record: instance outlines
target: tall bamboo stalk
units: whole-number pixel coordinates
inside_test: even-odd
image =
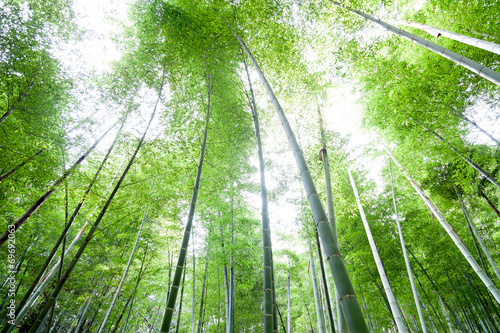
[[[287,332],[290,333],[291,333],[291,308],[290,281],[290,258],[288,261],[288,265],[287,284],[287,328]]]
[[[323,284],[323,288],[325,299],[327,312],[330,326],[331,333],[335,333],[335,328],[331,303],[330,300],[330,293],[327,283],[327,275],[326,277],[323,261],[322,251],[317,230],[315,233],[316,242],[318,253],[318,259],[320,264],[320,268]]]
[[[389,282],[386,272],[378,252],[378,250],[374,240],[362,205],[360,199],[356,186],[355,182],[350,169],[348,169],[351,184],[365,230],[370,246],[384,289],[386,295],[397,327],[399,332],[407,332],[407,328],[405,327],[401,313],[392,289]]]
[[[89,242],[90,242],[101,221],[114,198],[121,185],[132,165],[139,151],[142,146],[152,122],[156,113],[157,107],[159,103],[165,80],[165,69],[163,73],[161,85],[158,93],[158,97],[155,106],[145,130],[137,145],[135,150],[130,159],[121,176],[100,212],[81,246],[67,268],[60,282],[56,286],[54,291],[48,300],[46,304],[39,314],[29,333],[36,333],[41,324],[41,322],[59,294],[70,275],[80,258]]]
[[[19,217],[13,225],[13,229],[16,230],[20,228],[23,224],[55,191],[76,169],[86,158],[95,148],[99,143],[108,133],[116,124],[114,124],[85,152],[69,169],[64,172],[62,176],[57,179],[49,189],[26,210],[21,217]],[[8,235],[12,232],[12,228],[10,227],[0,238],[0,248],[8,238]]]
[[[420,29],[432,35],[437,38],[443,36],[460,42],[466,44],[492,52],[500,55],[500,45],[493,42],[486,41],[476,38],[442,29],[427,25],[419,23],[401,20],[395,21],[395,23],[415,28]]]
[[[470,59],[434,43],[398,28],[384,22],[369,15],[342,5],[339,2],[331,1],[338,6],[354,13],[383,27],[387,30],[397,35],[407,39],[416,44],[426,48],[454,62],[459,65],[468,69],[495,84],[500,85],[500,73],[497,72]]]
[[[486,247],[483,241],[481,236],[478,231],[473,221],[470,216],[470,215],[462,198],[455,186],[455,191],[457,195],[459,201],[463,212],[467,220],[469,225],[473,232],[480,246],[487,258],[492,268],[495,273],[496,277],[500,280],[500,272],[496,264],[492,258],[489,251]]]
[[[42,148],[37,152],[26,159],[17,165],[13,168],[3,174],[0,175],[0,182],[4,181],[5,179],[14,173],[19,169],[25,165],[34,158],[39,155],[46,150],[46,148]]]
[[[392,167],[390,167],[391,188],[396,221],[401,245],[404,258],[412,291],[414,298],[415,303],[419,317],[420,323],[423,333],[426,333],[427,331],[425,320],[422,310],[417,290],[415,284],[409,260],[406,250],[405,244],[400,221],[399,216],[396,199],[393,180]]]
[[[137,247],[139,243],[141,234],[146,220],[149,205],[149,201],[146,206],[141,225],[138,232],[134,246],[131,253],[126,267],[124,271],[118,286],[116,290],[112,301],[108,309],[101,325],[97,333],[102,333],[106,325],[110,315],[115,305],[117,300],[120,295],[121,290],[127,276],[128,272],[136,251]],[[149,197],[151,197],[152,190],[154,185],[154,178],[151,185]]]
[[[203,141],[201,149],[200,158],[191,200],[190,207],[183,237],[177,265],[174,275],[173,281],[165,310],[161,328],[161,333],[165,333],[169,332],[178,291],[186,257],[187,248],[189,241],[196,204],[201,178],[203,163],[205,152],[208,130],[208,126],[210,115],[210,105],[211,89],[210,76],[207,75],[208,100],[207,105],[207,110],[205,127]]]
[[[395,158],[386,145],[384,143],[384,147],[388,154],[398,167],[404,174],[407,179],[422,199],[426,205],[437,219],[452,239],[462,254],[479,277],[498,302],[500,302],[500,293],[496,287],[477,263],[467,248],[453,228],[446,220],[434,204],[424,193],[416,183],[399,163]]]
[[[179,308],[177,316],[176,329],[176,333],[179,333],[180,323],[182,311],[182,306],[184,289],[185,279],[186,270],[184,269],[183,271],[182,284],[180,297]]]
[[[335,212],[333,200],[333,196],[331,184],[331,178],[329,164],[329,159],[327,150],[326,145],[326,140],[324,132],[324,127],[323,120],[320,113],[318,108],[319,118],[322,149],[319,156],[324,166],[325,182],[327,202],[328,217],[332,230],[335,242],[336,242],[338,248],[338,239],[336,223]],[[342,308],[339,303],[339,297],[336,297],[337,318],[339,325],[339,333],[348,332],[347,326],[345,320]],[[337,289],[335,294],[338,294]]]
[[[331,226],[329,222],[317,192],[306,162],[291,128],[279,103],[262,71],[248,48],[240,37],[235,32],[235,36],[251,60],[261,80],[264,85],[282,125],[292,151],[294,155],[308,200],[313,214],[314,220],[320,236],[335,283],[337,287],[341,305],[350,331],[359,333],[368,332],[364,318],[345,266],[334,237]]]
[[[264,308],[263,312],[264,316],[264,332],[269,333],[273,332],[276,326],[277,318],[275,318],[274,305],[275,292],[272,280],[273,282],[272,252],[269,216],[267,190],[265,179],[265,165],[263,155],[258,114],[254,94],[246,61],[244,61],[245,68],[247,75],[251,96],[251,102],[255,132],[257,140],[257,145],[260,173],[261,197],[261,205],[262,227],[264,267]]]
[[[321,296],[319,290],[316,271],[313,257],[312,252],[312,247],[313,246],[309,245],[310,249],[310,257],[309,261],[310,263],[312,280],[313,286],[313,290],[315,302],[317,318],[318,330],[319,333],[326,333],[326,328],[324,318],[323,305],[322,307]]]
[[[203,313],[205,298],[207,274],[208,268],[208,260],[206,260],[205,267],[204,277],[203,279],[202,294],[200,304],[199,315],[199,319],[198,324],[197,333],[201,333],[202,332],[202,328],[203,320],[202,322],[203,317]]]
[[[92,301],[97,293],[98,287],[96,286],[93,291],[91,296],[89,300],[88,300],[83,312],[79,319],[77,323],[77,325],[74,331],[76,333],[78,333],[82,324],[83,324],[84,319]]]

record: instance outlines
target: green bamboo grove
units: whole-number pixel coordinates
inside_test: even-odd
[[[323,1],[245,0],[239,1],[135,0],[130,3],[38,0],[0,0],[0,332],[162,332],[232,333],[239,332],[371,332],[498,332],[500,328],[500,218],[499,87],[500,3],[493,2],[428,0],[368,1]]]

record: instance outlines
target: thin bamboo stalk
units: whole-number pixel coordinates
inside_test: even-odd
[[[95,148],[99,143],[108,133],[116,124],[114,124],[81,156],[79,158],[68,170],[64,172],[62,176],[57,179],[50,188],[25,211],[22,216],[18,218],[0,238],[0,248],[8,238],[8,235],[14,231],[20,228],[26,221],[56,190],[76,169],[86,158]]]
[[[415,303],[419,317],[420,323],[423,333],[426,333],[427,331],[425,320],[420,303],[417,289],[414,281],[410,263],[406,250],[405,244],[400,221],[399,216],[394,188],[394,184],[392,172],[392,166],[390,172],[391,186],[395,216],[403,254],[412,291],[414,298]]]
[[[407,332],[407,329],[403,321],[402,315],[391,287],[384,267],[380,257],[366,217],[363,209],[355,182],[350,169],[348,171],[353,191],[358,207],[363,224],[365,229],[372,253],[373,254],[378,271],[381,278],[384,289],[386,295],[397,327],[400,332]]]
[[[496,276],[499,280],[500,282],[500,272],[489,251],[486,247],[483,241],[481,236],[478,231],[471,217],[461,196],[457,189],[455,188],[456,193],[461,206],[468,223],[474,234],[480,246],[487,258]],[[479,221],[477,217],[475,218]]]
[[[314,297],[315,301],[316,311],[317,316],[318,332],[321,333],[326,333],[326,328],[325,324],[324,317],[323,307],[321,303],[321,298],[319,290],[316,271],[313,257],[312,252],[312,246],[310,245],[310,257],[309,261],[310,263],[312,280]]]
[[[257,142],[258,153],[260,173],[261,197],[262,234],[263,242],[264,290],[264,332],[269,333],[274,331],[276,327],[276,321],[274,310],[274,304],[275,292],[273,283],[272,250],[270,228],[268,203],[267,190],[265,179],[265,165],[263,155],[257,106],[256,106],[254,94],[246,61],[244,59],[244,63],[249,85],[251,96],[251,106]]]
[[[203,140],[197,172],[187,221],[177,264],[170,293],[168,299],[161,328],[161,333],[165,333],[169,332],[180,282],[185,263],[187,248],[189,241],[196,205],[197,198],[200,184],[206,145],[208,130],[208,126],[210,115],[210,103],[211,91],[210,76],[207,74],[208,97],[206,121]]]
[[[112,301],[108,309],[101,325],[97,333],[102,333],[106,325],[110,315],[114,307],[119,296],[123,285],[128,274],[129,269],[133,259],[139,243],[141,234],[146,220],[149,205],[149,201],[146,206],[141,225],[138,232],[134,246],[131,253],[127,264],[122,276],[119,284],[116,290]],[[154,185],[154,178],[151,185],[149,197],[151,197],[152,190]]]

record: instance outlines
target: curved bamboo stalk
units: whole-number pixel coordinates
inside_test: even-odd
[[[261,206],[263,247],[264,283],[264,305],[263,309],[264,319],[264,333],[270,333],[274,331],[276,320],[274,310],[274,304],[275,292],[273,283],[272,250],[268,204],[267,189],[265,179],[265,165],[263,155],[258,114],[254,94],[246,61],[244,59],[244,63],[249,85],[251,96],[251,102],[255,131],[257,142],[260,174],[261,194]]]
[[[337,2],[331,1],[338,6],[354,13],[383,27],[387,30],[397,35],[407,39],[416,44],[426,48],[452,61],[461,66],[466,68],[484,78],[497,85],[500,85],[500,73],[497,72],[470,59],[434,43],[410,33],[386,23],[362,12],[346,7]]]
[[[240,37],[235,33],[233,33],[251,60],[272,102],[276,112],[280,120],[292,151],[294,155],[302,180],[305,191],[313,214],[314,220],[320,236],[335,283],[337,287],[341,305],[350,331],[360,333],[368,331],[365,321],[346,268],[338,247],[325,211],[317,192],[306,162],[298,144],[294,134],[276,97],[262,71],[248,48]]]
[[[350,169],[348,169],[350,180],[354,195],[356,199],[357,204],[370,246],[372,253],[374,257],[377,268],[382,281],[383,287],[395,321],[399,332],[407,333],[406,327],[403,321],[403,318],[398,305],[392,289],[389,282],[386,272],[380,257],[366,217],[360,199],[356,186],[355,182]]]
[[[403,168],[395,158],[392,153],[384,143],[384,147],[388,154],[398,167],[404,174],[407,179],[422,199],[426,205],[436,217],[453,241],[475,272],[498,302],[500,302],[500,293],[496,287],[477,263],[467,248],[453,228],[446,220],[434,204],[424,193],[416,183]]]
[[[206,120],[203,141],[200,154],[200,158],[191,200],[188,216],[178,260],[175,272],[162,323],[161,329],[161,333],[167,333],[170,329],[177,296],[186,258],[187,249],[189,241],[196,205],[199,188],[200,184],[204,158],[207,138],[210,115],[210,105],[211,89],[210,76],[207,74],[208,98]]]
[[[425,320],[422,309],[412,272],[410,262],[407,254],[399,216],[396,199],[394,188],[394,184],[392,170],[392,166],[390,169],[391,187],[394,207],[395,215],[400,241],[405,262],[411,287],[421,326],[423,333],[427,333],[427,330]]]
[[[432,35],[437,38],[443,36],[460,42],[466,44],[492,52],[500,55],[500,45],[493,42],[486,41],[476,38],[442,29],[419,23],[401,20],[395,21],[395,23],[404,25],[415,28],[420,29]]]

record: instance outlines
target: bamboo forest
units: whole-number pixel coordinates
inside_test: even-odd
[[[210,333],[259,332],[267,333],[500,332],[500,1],[488,0],[73,0],[0,0],[0,332],[72,332]]]

